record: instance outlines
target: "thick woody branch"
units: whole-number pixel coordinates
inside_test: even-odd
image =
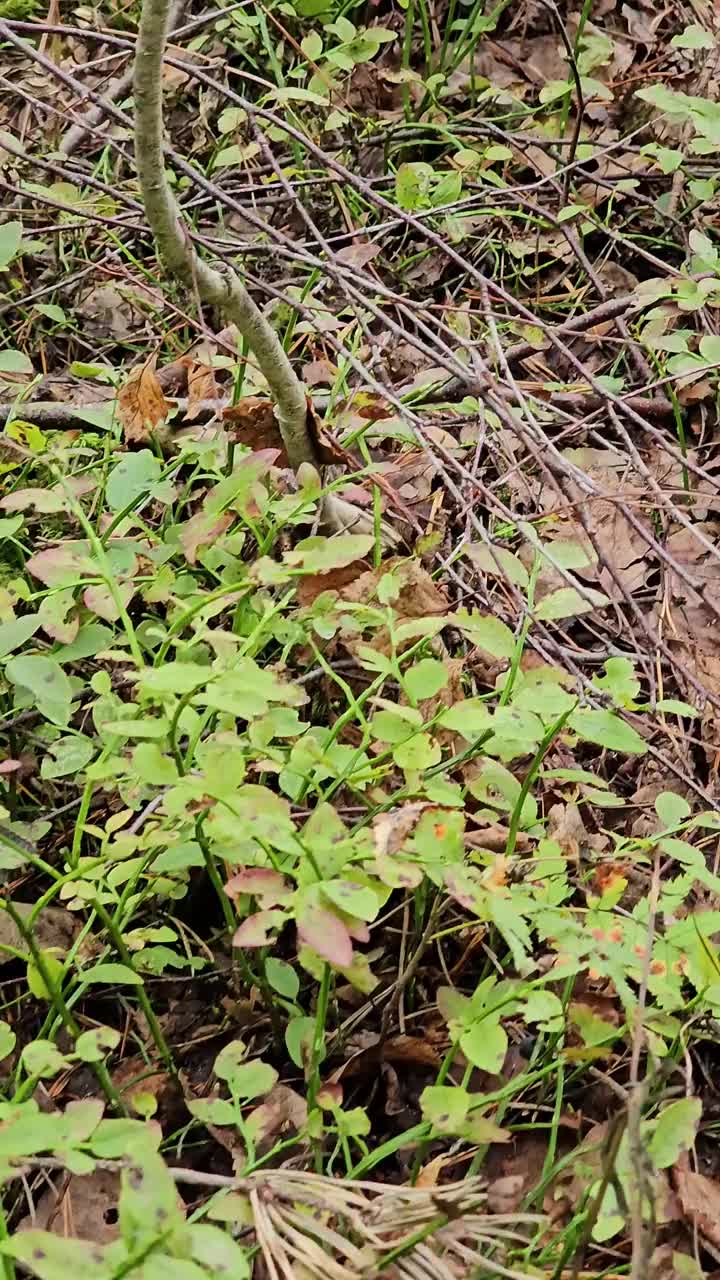
[[[144,0],[137,43],[134,70],[135,122],[135,154],[144,207],[161,259],[174,276],[198,293],[204,302],[219,309],[225,321],[235,324],[250,348],[275,400],[277,418],[291,465],[296,468],[303,462],[315,463],[313,444],[307,430],[307,405],[303,387],[294,371],[274,329],[255,303],[234,271],[219,271],[199,257],[188,237],[166,177],[163,150],[162,69],[171,5],[169,0]]]

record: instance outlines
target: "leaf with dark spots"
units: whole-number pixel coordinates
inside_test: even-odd
[[[353,954],[351,937],[347,926],[334,914],[321,908],[309,908],[297,920],[298,937],[300,941],[313,950],[335,968],[348,967],[352,962]]]

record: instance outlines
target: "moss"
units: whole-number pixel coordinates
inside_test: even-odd
[[[30,18],[35,15],[40,7],[40,0],[0,0],[0,19],[21,21]]]

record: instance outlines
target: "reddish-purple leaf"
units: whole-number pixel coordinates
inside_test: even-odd
[[[86,552],[79,544],[66,543],[66,544],[36,553],[27,561],[26,568],[37,578],[47,586],[76,585],[78,578],[97,572]]]
[[[269,930],[281,924],[286,919],[282,912],[275,910],[269,910],[259,912],[246,918],[235,932],[232,942],[232,946],[251,948],[268,945],[271,941]]]
[[[26,488],[17,490],[0,500],[0,506],[4,511],[15,512],[32,508],[41,513],[57,513],[65,508],[67,501],[57,489]]]
[[[337,968],[347,967],[351,964],[353,955],[351,938],[347,927],[339,918],[330,912],[319,908],[307,910],[297,922],[299,940],[312,949],[330,964]]]
[[[248,867],[242,869],[232,876],[225,886],[225,892],[232,900],[243,894],[248,894],[258,898],[264,906],[274,906],[286,901],[290,895],[291,891],[284,876],[272,869],[257,867]]]
[[[88,609],[97,616],[108,622],[116,621],[120,615],[117,605],[108,588],[101,584],[86,588],[83,594],[83,602]],[[135,587],[133,583],[117,583],[117,591],[125,606],[129,603],[135,593]]]

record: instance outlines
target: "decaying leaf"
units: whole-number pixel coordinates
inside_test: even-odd
[[[80,1238],[103,1245],[117,1239],[119,1232],[117,1207],[120,1191],[120,1178],[117,1172],[99,1168],[84,1176],[71,1176],[68,1181],[61,1180],[55,1185],[48,1186],[35,1204],[33,1212],[22,1219],[17,1228],[19,1232],[35,1229],[41,1229],[63,1237]]]
[[[716,1249],[720,1249],[720,1182],[691,1170],[686,1157],[675,1166],[672,1176],[672,1180],[682,1213],[689,1225]]]
[[[188,403],[185,415],[187,420],[192,421],[198,414],[201,403],[218,399],[219,393],[212,365],[198,361],[191,361],[187,369]]]
[[[279,450],[278,465],[287,467],[288,461],[272,401],[261,397],[247,396],[239,400],[235,405],[226,407],[222,413],[223,421],[229,426],[232,439],[254,451],[269,448]]]
[[[155,372],[156,356],[131,371],[125,384],[119,392],[117,406],[118,415],[123,427],[126,441],[135,442],[145,442],[151,439],[153,434],[166,419],[172,407],[171,402],[166,399]]]

